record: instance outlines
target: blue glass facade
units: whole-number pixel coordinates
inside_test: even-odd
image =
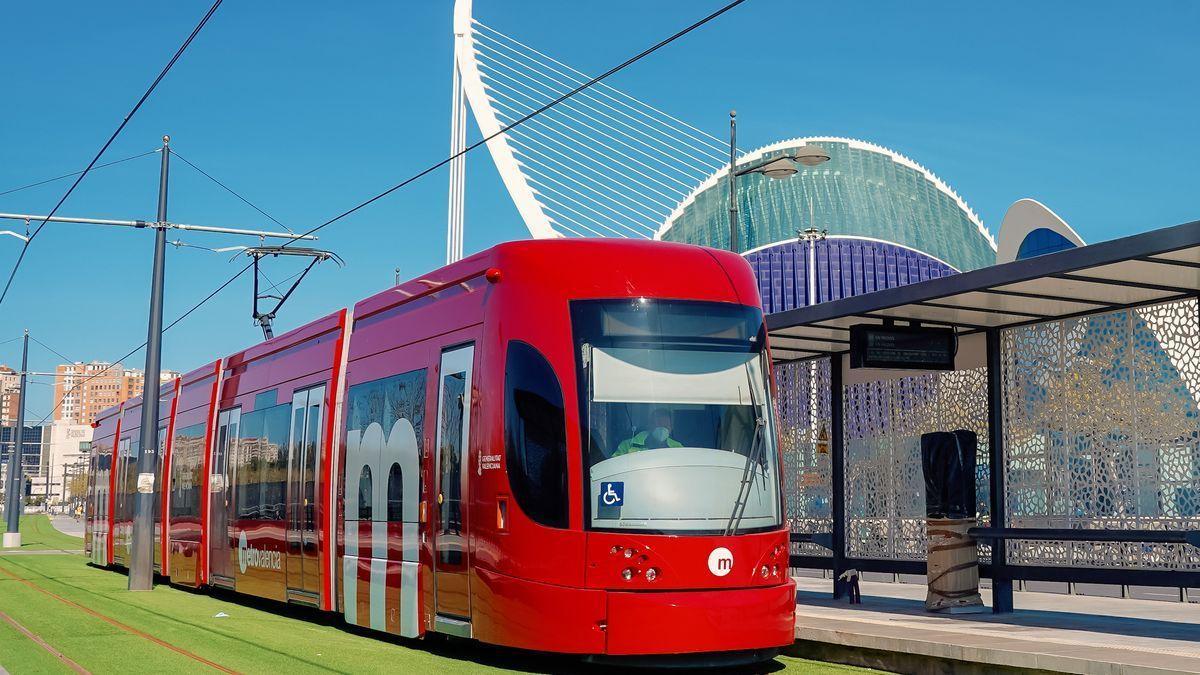
[[[1029,232],[1023,240],[1018,249],[1016,259],[1019,260],[1069,249],[1077,247],[1076,245],[1058,232],[1045,228],[1038,228]]]
[[[772,313],[805,306],[809,297],[810,280],[815,281],[817,302],[824,302],[954,274],[955,270],[945,263],[914,250],[888,243],[852,237],[837,237],[811,243],[807,242],[788,241],[745,254],[756,274],[765,312]],[[816,265],[811,276],[809,269],[810,247],[814,247]]]
[[[33,427],[25,427],[22,436],[21,460],[24,474],[28,475],[40,467],[41,459],[41,445],[46,428],[38,425]],[[7,468],[13,442],[14,427],[0,427],[0,457]]]

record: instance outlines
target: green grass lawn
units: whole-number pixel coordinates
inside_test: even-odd
[[[231,670],[248,673],[387,672],[442,673],[477,672],[568,672],[612,673],[612,668],[586,667],[577,660],[439,639],[410,641],[382,638],[346,629],[334,616],[267,603],[240,602],[160,585],[150,592],[129,593],[125,575],[88,566],[82,556],[45,554],[0,556],[0,610],[69,658],[93,673],[209,671],[205,665],[33,589],[9,575],[15,575],[59,596]],[[0,619],[0,666],[14,675],[28,673],[71,672],[65,665],[4,621]],[[836,673],[868,671],[783,656],[750,672]],[[51,548],[82,548],[79,539],[44,530],[33,515],[28,529],[22,525],[31,544]]]
[[[70,536],[60,532],[53,527],[48,516],[41,514],[21,515],[20,522],[20,531],[22,535],[22,542],[20,550],[82,550],[84,545],[82,538]],[[5,520],[0,520],[0,534],[7,531]]]

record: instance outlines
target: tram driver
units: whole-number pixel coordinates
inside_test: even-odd
[[[612,456],[614,457],[650,449],[669,447],[675,448],[682,447],[681,443],[671,436],[672,428],[672,413],[663,407],[654,410],[651,416],[652,426],[621,442]]]

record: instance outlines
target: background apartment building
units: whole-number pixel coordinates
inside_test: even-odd
[[[120,364],[95,361],[88,363],[75,363],[56,366],[55,401],[62,400],[62,405],[55,411],[54,420],[73,424],[90,424],[96,415],[104,410],[141,394],[144,386],[144,374],[142,370],[125,368]],[[164,383],[179,377],[179,372],[164,370],[160,378]]]
[[[10,425],[15,424],[20,398],[19,376],[14,369],[6,365],[0,365],[0,425]]]

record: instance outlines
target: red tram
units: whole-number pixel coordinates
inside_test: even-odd
[[[164,390],[158,429],[162,506],[155,528],[155,569],[176,585],[216,587],[339,613],[351,624],[413,638],[434,631],[517,648],[601,656],[733,652],[758,656],[793,642],[794,602],[769,383],[769,356],[756,282],[748,265],[736,254],[686,245],[598,240],[551,240],[505,243],[184,375]],[[86,548],[97,566],[128,565],[138,449],[145,440],[138,398],[102,413],[95,422]]]

